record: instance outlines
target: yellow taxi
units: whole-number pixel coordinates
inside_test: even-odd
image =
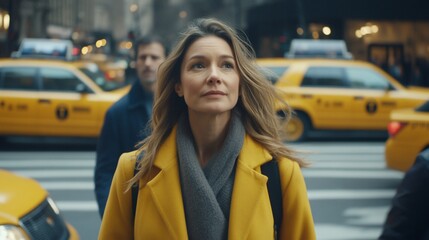
[[[52,199],[49,196],[48,192],[43,188],[34,180],[27,178],[21,177],[5,170],[0,170],[0,202],[0,239],[17,239],[21,240],[40,239],[71,240],[78,240],[79,236],[76,230],[69,224],[65,222],[61,215],[59,210]]]
[[[43,59],[20,58],[22,59],[0,59],[0,136],[44,136],[67,137],[97,137],[103,122],[105,113],[111,105],[127,92],[127,87],[106,81],[95,64],[82,61],[67,61]]]
[[[414,109],[403,109],[392,111],[390,117],[390,121],[388,125],[389,138],[386,142],[385,149],[385,159],[387,167],[395,170],[406,171],[412,166],[418,154],[429,147],[429,100],[422,105]]]
[[[291,121],[284,125],[284,141],[303,141],[313,134],[320,132],[333,132],[338,131],[354,133],[360,133],[364,131],[370,134],[386,135],[386,129],[390,112],[395,109],[414,107],[429,99],[429,91],[420,90],[416,91],[409,90],[376,66],[363,61],[334,59],[290,59],[280,58],[276,59],[258,59],[257,62],[294,111]],[[280,115],[283,109],[278,109]]]

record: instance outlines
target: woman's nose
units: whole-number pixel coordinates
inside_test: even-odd
[[[210,71],[208,78],[208,82],[211,83],[220,83],[221,81],[221,79],[219,71],[216,67],[211,67],[209,71]]]

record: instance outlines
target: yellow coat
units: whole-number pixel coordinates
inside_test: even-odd
[[[132,206],[131,191],[124,192],[128,180],[133,176],[136,152],[125,153],[121,156],[115,173],[100,230],[99,239],[104,240],[116,240],[139,239],[155,240],[176,239],[188,239],[179,175],[176,145],[176,133],[175,128],[160,149],[155,159],[152,177],[144,188],[140,188],[137,204],[135,219],[132,214]],[[270,154],[250,137],[246,135],[237,163],[230,212],[228,239],[232,240],[245,239],[253,239],[257,240],[274,239],[272,210],[266,185],[267,177],[260,173],[260,166],[273,158]],[[280,233],[280,239],[297,240],[311,240],[316,239],[313,220],[303,177],[298,164],[288,159],[280,159],[279,164],[283,194],[283,218]],[[144,184],[142,179],[139,184]]]

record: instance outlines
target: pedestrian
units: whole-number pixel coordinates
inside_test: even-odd
[[[428,189],[429,185],[429,149],[427,149],[418,155],[415,162],[412,167],[408,170],[399,186],[395,195],[392,201],[392,205],[385,222],[381,236],[378,239],[383,240],[429,240],[429,193]]]
[[[276,101],[280,99],[273,87],[256,64],[253,51],[248,43],[230,27],[215,19],[198,19],[188,26],[172,52],[160,67],[151,124],[152,134],[142,142],[139,150],[121,155],[116,171],[99,235],[99,239],[299,239],[311,240],[315,238],[314,225],[304,180],[300,168],[305,162],[295,156],[294,152],[281,142],[278,130],[280,126],[274,107]],[[282,211],[280,227],[275,228],[274,212],[270,206],[271,194],[267,187],[267,177],[261,174],[261,168],[273,159],[277,160]],[[133,190],[138,183],[138,194],[135,209],[133,205]],[[138,161],[137,170],[134,174],[136,161]]]
[[[102,217],[104,212],[112,180],[118,161],[119,157],[122,153],[134,150],[137,143],[144,139],[148,135],[147,126],[152,113],[153,98],[157,72],[159,66],[166,56],[166,47],[161,38],[157,36],[148,36],[140,39],[134,44],[136,63],[136,75],[139,77],[133,83],[129,92],[117,102],[112,105],[106,113],[103,126],[99,138],[97,146],[95,172],[94,176],[95,188],[95,193],[100,216]]]

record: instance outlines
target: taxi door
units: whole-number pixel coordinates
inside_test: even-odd
[[[301,86],[297,93],[300,103],[307,105],[306,109],[311,109],[310,111],[313,118],[313,124],[316,128],[325,129],[347,129],[353,120],[351,111],[352,97],[349,88],[348,88],[344,69],[339,67],[323,66],[310,66],[304,74]]]
[[[354,108],[353,115],[355,119],[355,129],[364,129],[381,130],[386,129],[389,117],[391,111],[399,107],[399,103],[398,99],[392,98],[390,94],[394,88],[386,78],[374,70],[367,68],[355,68],[347,68],[347,75],[351,86],[354,90],[353,98],[354,102],[353,107]]]
[[[36,118],[38,99],[38,88],[36,76],[37,70],[36,68],[28,67],[0,67],[0,135],[34,135],[37,133]]]
[[[89,89],[83,81],[76,76],[71,70],[53,67],[40,68],[41,89],[42,88],[38,114],[40,128],[46,135],[55,136],[69,136],[92,137],[98,135],[97,120],[97,113],[94,108],[94,106],[90,100],[93,93],[84,92]]]

